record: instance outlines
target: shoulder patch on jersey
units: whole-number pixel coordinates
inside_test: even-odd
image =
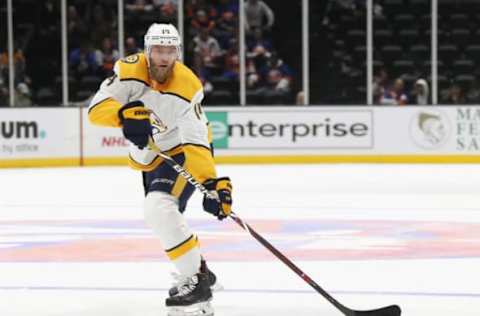
[[[141,82],[146,85],[150,85],[147,62],[145,57],[143,53],[139,53],[132,55],[128,56],[118,61],[118,75],[120,80],[123,81],[131,80]]]
[[[123,62],[126,63],[133,64],[138,62],[139,60],[140,59],[138,54],[133,54],[135,55],[130,55],[122,59]]]

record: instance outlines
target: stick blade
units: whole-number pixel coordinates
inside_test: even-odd
[[[367,311],[355,311],[353,315],[356,316],[400,316],[401,314],[401,310],[399,306],[397,305],[393,305],[385,307],[379,309]]]

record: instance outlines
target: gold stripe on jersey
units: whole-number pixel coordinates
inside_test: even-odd
[[[99,102],[91,107],[88,112],[88,117],[91,123],[97,125],[111,127],[121,127],[120,120],[117,113],[122,106],[120,103],[112,98],[108,98]]]
[[[213,140],[213,136],[210,124],[208,123],[207,122],[208,136],[208,143],[211,144]]]
[[[198,247],[198,239],[193,235],[192,234],[189,238],[178,245],[172,248],[165,250],[167,254],[168,257],[172,260],[174,260],[180,257],[196,247]]]
[[[147,60],[143,53],[137,53],[139,54],[131,55],[118,61],[119,72],[119,80],[124,81],[131,80],[140,82],[146,85],[150,85],[150,81],[149,77]]]
[[[196,93],[202,89],[202,85],[200,81],[196,75],[186,66],[180,62],[176,61],[174,66],[171,77],[167,79],[166,83],[159,83],[155,81],[152,81],[151,87],[156,90],[162,93],[174,95],[184,100],[189,103],[191,102]]]
[[[215,164],[210,149],[206,147],[201,145],[191,144],[184,144],[183,148],[185,156],[185,168],[195,179],[201,183],[208,179],[216,178]]]
[[[158,167],[163,161],[163,160],[160,156],[156,156],[150,164],[146,165],[138,162],[130,155],[129,156],[128,163],[131,168],[136,170],[145,171],[151,171]],[[178,154],[183,153],[183,149],[182,146],[177,146],[165,152],[171,157],[174,156]]]
[[[128,164],[131,168],[135,170],[146,171],[151,171],[158,167],[163,161],[163,159],[158,156],[155,157],[150,164],[146,165],[138,162],[130,155],[129,154],[128,160]]]
[[[187,182],[185,178],[181,176],[178,176],[172,189],[171,192],[172,195],[178,198],[180,198],[180,196],[184,190],[186,186]]]

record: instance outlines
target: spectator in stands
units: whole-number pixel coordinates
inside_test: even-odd
[[[246,64],[247,62],[246,69],[246,74],[247,78],[246,83],[247,85],[247,89],[254,89],[260,86],[260,76],[257,70],[253,61],[249,59],[247,59]]]
[[[288,98],[290,98],[291,90],[291,75],[292,73],[288,66],[284,64],[282,60],[280,60],[275,52],[271,56],[258,72],[254,62],[250,60],[250,62],[247,66],[247,86],[250,94],[257,103],[264,104],[270,103],[273,104],[288,103]]]
[[[202,84],[203,88],[203,90],[206,96],[210,95],[210,94],[214,89],[212,83],[202,76],[199,77],[199,78]]]
[[[220,0],[217,2],[219,2],[214,9],[215,9],[217,17],[221,17],[223,13],[229,12],[233,13],[234,16],[238,16],[238,1],[228,0]]]
[[[93,9],[93,25],[95,26],[95,30],[92,34],[93,47],[102,47],[104,43],[104,39],[113,35],[114,31],[116,31],[116,27],[114,30],[114,24],[112,20],[106,15],[103,6],[96,4]]]
[[[464,93],[461,87],[461,86],[456,83],[453,83],[448,89],[446,94],[443,98],[442,103],[447,104],[465,104],[465,98]]]
[[[232,11],[223,11],[220,15],[216,23],[216,27],[213,30],[213,34],[223,48],[227,49],[229,44],[230,39],[237,37],[237,26],[238,22],[235,13]]]
[[[238,42],[236,39],[232,39],[230,43],[230,46],[225,55],[225,70],[223,74],[223,77],[230,80],[234,81],[238,81],[239,77],[239,51]]]
[[[0,107],[5,107],[9,105],[9,98],[8,89],[5,83],[7,83],[6,82],[0,74]]]
[[[415,83],[414,87],[412,91],[412,96],[415,97],[415,104],[420,105],[428,105],[429,103],[429,87],[427,81],[424,79],[418,79]]]
[[[260,68],[259,73],[263,76],[261,77],[266,78],[271,71],[272,70],[278,70],[280,74],[284,80],[284,82],[288,82],[288,87],[290,84],[291,78],[293,74],[292,70],[284,63],[282,59],[279,58],[277,53],[276,52],[272,52],[264,65]]]
[[[203,28],[200,30],[200,34],[195,37],[192,42],[194,46],[193,48],[194,56],[194,70],[201,76],[208,78],[212,70],[216,69],[219,65],[218,61],[220,56],[222,55],[222,51],[218,42],[214,37],[210,36],[209,30],[207,28]]]
[[[254,67],[255,71],[252,70],[253,75],[252,79],[256,78],[257,71],[259,75],[263,75],[264,79],[268,71],[267,66],[268,62],[272,56],[272,45],[269,40],[263,40],[263,33],[261,29],[256,29],[254,33],[255,35],[254,39],[247,43],[247,55],[246,53],[247,60],[252,62]]]
[[[271,57],[272,53],[272,45],[271,41],[263,38],[263,31],[259,28],[255,28],[253,31],[253,38],[247,42],[247,57],[257,59],[267,59]]]
[[[286,77],[282,73],[279,69],[270,69],[267,75],[265,85],[257,90],[256,94],[263,96],[264,101],[260,103],[267,103],[276,104],[287,103],[290,95],[290,78]]]
[[[88,27],[86,23],[86,20],[80,17],[75,6],[71,5],[68,8],[68,13],[67,17],[68,25],[67,29],[68,31],[68,39],[69,49],[76,48],[74,47],[79,47],[82,40],[88,37]]]
[[[176,21],[177,15],[178,0],[153,0],[153,5],[161,14],[164,19],[165,20],[172,21]]]
[[[217,17],[217,13],[213,5],[207,3],[212,1],[202,0],[190,0],[186,5],[186,14],[187,18],[192,19],[194,18],[196,14],[199,10],[203,10],[207,15],[209,19],[213,20]]]
[[[385,95],[385,88],[387,84],[388,80],[388,74],[385,68],[380,68],[374,77],[372,91],[373,89],[373,103],[376,104],[382,104],[384,93]]]
[[[144,12],[149,12],[153,10],[154,9],[154,5],[148,0],[134,0],[128,2],[125,7],[128,12],[135,14],[140,14]]]
[[[95,55],[96,63],[99,67],[99,76],[103,78],[113,75],[113,68],[115,63],[119,57],[119,52],[113,48],[113,44],[111,38],[107,37],[103,39],[102,48],[95,51]]]
[[[134,37],[129,37],[126,39],[125,46],[125,54],[126,56],[135,54],[140,52],[141,50],[137,45],[136,41]]]
[[[73,76],[75,76],[77,80],[81,79],[83,76],[95,74],[97,69],[97,65],[95,57],[95,54],[90,47],[90,43],[86,42],[83,42],[80,47],[71,51],[69,58],[69,63]]]
[[[29,88],[27,84],[22,82],[17,85],[15,93],[15,106],[18,107],[28,107],[32,106],[31,93]]]
[[[22,82],[22,81],[29,80],[26,76],[26,61],[25,56],[22,50],[18,48],[15,48],[14,55],[14,63],[15,83]],[[8,75],[8,54],[5,50],[0,56],[0,73],[3,68],[3,74],[7,79]]]
[[[209,32],[211,32],[215,26],[215,21],[209,18],[207,14],[204,10],[198,10],[195,15],[191,22],[192,30],[191,28],[192,35],[197,35],[202,31],[200,30],[205,29]]]
[[[408,98],[404,90],[405,85],[403,79],[399,78],[397,78],[391,88],[385,91],[384,95],[381,101],[381,104],[388,105],[406,105],[408,102]]]
[[[245,21],[246,24],[245,27],[248,32],[252,31],[257,28],[258,28],[264,31],[269,31],[274,23],[274,13],[266,3],[260,0],[248,0],[244,5],[246,18]],[[266,23],[264,25],[264,18],[266,19]]]
[[[296,105],[297,105],[301,106],[306,105],[305,102],[305,96],[304,91],[299,91],[296,96],[295,106]]]

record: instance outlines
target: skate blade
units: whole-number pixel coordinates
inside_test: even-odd
[[[178,306],[168,307],[168,316],[212,316],[214,315],[214,311],[209,301],[205,302],[203,302],[195,304],[193,304],[189,306]]]

